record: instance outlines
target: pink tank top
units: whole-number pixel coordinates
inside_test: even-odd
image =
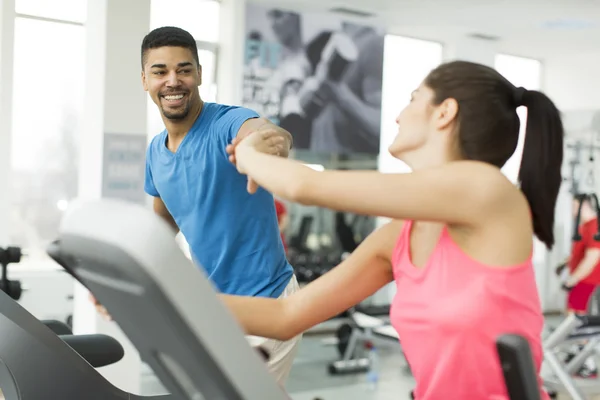
[[[538,375],[543,357],[541,337],[544,322],[531,259],[524,263],[510,268],[492,268],[473,260],[456,245],[445,227],[438,243],[424,268],[417,268],[411,263],[409,241],[412,222],[406,220],[394,251],[392,260],[397,292],[391,306],[391,322],[399,334],[402,347],[416,382],[414,393],[417,400],[509,400],[495,346],[496,338],[505,333],[514,333],[522,335],[528,339],[534,357]],[[542,399],[549,399],[546,393],[541,389]]]

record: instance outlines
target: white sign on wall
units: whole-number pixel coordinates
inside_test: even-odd
[[[147,140],[146,135],[105,133],[104,138],[103,161],[102,197],[107,198],[116,198],[137,203],[144,204],[146,197],[144,190],[145,166],[145,155],[147,144]]]

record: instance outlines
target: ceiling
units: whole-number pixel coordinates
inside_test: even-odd
[[[373,17],[361,17],[360,20],[386,26],[389,33],[436,41],[444,43],[451,43],[473,34],[490,36],[499,52],[543,59],[577,53],[600,52],[600,0],[402,0],[249,0],[294,10],[315,11],[323,11],[338,7],[342,7],[372,13]]]

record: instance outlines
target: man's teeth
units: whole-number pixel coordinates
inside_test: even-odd
[[[163,97],[167,100],[178,100],[182,98],[183,98],[183,94],[178,94],[180,95],[168,95]]]

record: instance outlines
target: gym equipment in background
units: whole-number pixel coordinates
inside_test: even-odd
[[[398,333],[390,324],[379,318],[357,311],[357,308],[352,308],[346,312],[352,323],[340,325],[336,333],[338,342],[337,347],[341,358],[329,364],[328,370],[331,375],[338,375],[358,373],[363,373],[368,371],[370,367],[370,361],[366,352],[361,352],[367,343],[371,342],[375,337],[391,340],[400,345]]]
[[[586,194],[584,193],[574,195],[574,199],[579,199],[579,205],[573,231],[572,241],[581,241],[582,238],[579,232],[579,228],[581,217],[581,209],[583,205],[585,199],[589,199],[596,211],[596,217],[598,225],[597,232],[594,236],[594,241],[600,241],[600,204],[597,197],[595,193]]]
[[[600,343],[600,316],[585,316],[570,314],[544,341],[544,362],[549,371],[543,371],[542,376],[545,386],[552,395],[561,392],[567,392],[572,400],[585,400],[587,395],[600,394],[600,385],[597,379],[583,379],[572,377],[578,371],[588,358],[597,354],[597,348]],[[572,358],[568,361],[561,359],[560,354],[563,349],[571,347],[582,340],[586,342],[582,349]]]
[[[21,247],[8,247],[6,248],[0,248],[0,263],[2,267],[2,275],[0,281],[0,290],[7,294],[15,300],[20,300],[22,293],[21,281],[12,281],[8,279],[8,265],[20,262],[23,254]]]
[[[288,259],[294,270],[299,283],[302,284],[311,282],[318,278],[340,263],[342,255],[338,252],[315,252],[308,248],[307,243],[310,232],[314,222],[314,217],[311,215],[306,215],[301,218],[300,226],[296,234],[290,238],[288,245]]]
[[[338,265],[351,253],[358,247],[362,238],[357,234],[359,230],[356,225],[361,223],[361,219],[365,218],[364,216],[354,215],[350,224],[346,220],[347,213],[341,212],[335,212],[335,229],[336,245],[316,251],[311,250],[307,245],[308,237],[314,224],[314,217],[311,215],[306,215],[302,217],[299,228],[296,234],[290,237],[288,245],[288,259],[294,268],[299,283],[308,283],[313,281],[329,271]]]
[[[392,341],[400,345],[400,338],[394,327],[384,320],[360,311],[356,307],[348,310],[347,315],[350,319],[350,323],[340,325],[336,333],[338,343],[337,347],[341,358],[329,364],[329,373],[333,375],[339,375],[360,373],[367,372],[370,366],[369,359],[366,353],[362,352],[366,345],[376,337]]]
[[[112,199],[106,199],[81,205],[67,213],[62,222],[58,239],[49,251],[79,281],[90,290],[128,337],[174,399],[183,400],[209,399],[246,400],[280,400],[289,399],[285,392],[269,374],[261,356],[251,348],[241,329],[223,303],[219,300],[205,274],[184,255],[174,239],[172,231],[161,218],[145,207]]]

